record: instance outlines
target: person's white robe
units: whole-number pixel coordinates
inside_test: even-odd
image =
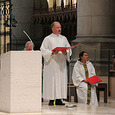
[[[44,63],[43,80],[43,98],[46,99],[52,100],[57,99],[63,99],[61,98],[66,99],[67,97],[67,73],[66,60],[68,60],[69,61],[71,53],[71,51],[67,50],[67,55],[62,54],[62,52],[59,52],[57,55],[53,54],[52,56],[52,50],[57,47],[70,47],[69,43],[66,38],[65,36],[60,35],[56,35],[52,33],[53,34],[51,34],[44,39],[40,48],[40,49],[42,52],[42,54],[44,58]]]
[[[86,104],[87,102],[87,92],[88,88],[87,85],[88,87],[87,83],[81,81],[85,79],[86,79],[84,66],[82,65],[84,64],[79,61],[77,61],[74,66],[72,76],[73,82],[76,87],[77,91],[78,103],[82,103]],[[93,105],[98,106],[98,104],[96,92],[96,88],[95,86],[91,86],[91,98],[90,105]],[[94,76],[92,75],[96,75],[95,72],[94,66],[93,66],[91,62],[87,61],[86,63],[88,70],[89,77]]]

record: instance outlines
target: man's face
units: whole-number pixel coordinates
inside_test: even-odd
[[[33,46],[34,45],[30,44],[26,47],[26,51],[30,51],[33,50]]]
[[[52,29],[53,33],[57,35],[61,33],[61,27],[60,23],[55,23]]]
[[[81,56],[82,61],[86,62],[88,59],[88,55],[89,54],[85,53],[84,53],[82,58]]]

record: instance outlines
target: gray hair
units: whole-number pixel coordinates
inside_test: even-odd
[[[27,47],[30,43],[34,48],[34,43],[32,41],[28,41],[27,43],[26,41],[25,47]]]
[[[56,22],[57,23],[61,24],[57,21],[56,21],[51,24],[51,28],[53,28]]]

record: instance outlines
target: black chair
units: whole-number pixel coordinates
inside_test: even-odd
[[[104,103],[107,103],[107,83],[99,83],[97,87],[96,88],[97,95],[98,101],[99,103],[100,99],[100,91],[104,91]]]

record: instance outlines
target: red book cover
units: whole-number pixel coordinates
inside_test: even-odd
[[[78,46],[80,44],[76,44],[78,45],[75,45],[71,47],[57,47],[52,50],[52,51],[59,50],[57,51],[62,51],[66,50],[71,49]]]
[[[87,81],[92,85],[96,83],[103,81],[95,75],[89,78],[87,78]]]

